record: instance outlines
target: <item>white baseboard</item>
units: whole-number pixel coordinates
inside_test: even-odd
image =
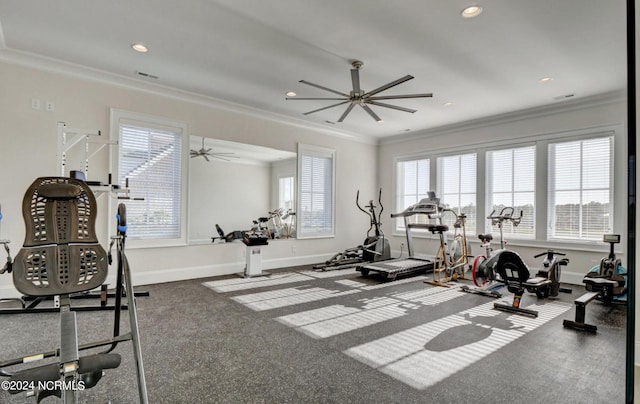
[[[134,286],[139,286],[162,283],[201,278],[242,273],[244,272],[245,261],[231,263],[167,269],[148,271],[139,271],[134,267],[131,268],[132,282]],[[318,263],[327,260],[328,254],[320,254],[318,255],[312,255],[281,258],[263,260],[262,264],[263,270]],[[0,285],[0,298],[18,298],[22,296],[14,287],[12,284],[7,285]],[[116,283],[116,272],[111,270],[105,283],[112,285]]]

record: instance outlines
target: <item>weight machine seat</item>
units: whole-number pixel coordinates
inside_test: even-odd
[[[57,177],[42,177],[35,180],[26,192],[23,201],[22,208],[26,231],[23,247],[16,255],[13,266],[13,283],[17,290],[26,296],[47,296],[62,295],[91,290],[103,284],[107,276],[108,270],[107,254],[99,243],[95,232],[96,202],[93,193],[84,181],[71,178]]]
[[[493,236],[490,234],[479,234],[478,237],[481,241],[485,242],[493,240]]]

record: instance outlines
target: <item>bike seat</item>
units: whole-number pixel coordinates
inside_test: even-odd
[[[485,242],[490,241],[494,238],[493,237],[491,234],[479,234],[478,237],[481,241]]]
[[[437,225],[433,224],[435,225],[430,225],[428,226],[428,230],[433,233],[433,234],[446,232],[448,230],[448,226],[446,225]]]

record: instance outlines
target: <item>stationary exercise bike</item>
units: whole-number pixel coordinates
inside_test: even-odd
[[[497,273],[495,269],[498,259],[498,252],[505,251],[505,243],[503,229],[504,222],[509,221],[516,227],[521,223],[522,211],[519,217],[514,216],[514,208],[510,207],[505,207],[497,215],[494,209],[487,217],[493,226],[498,226],[500,234],[500,249],[495,251],[491,248],[491,243],[494,237],[489,233],[478,234],[481,243],[480,247],[485,249],[485,254],[477,256],[474,260],[472,266],[472,278],[475,288],[465,285],[461,287],[461,291],[497,298],[503,296],[498,290],[505,286],[504,282],[497,277]]]
[[[606,305],[610,305],[616,303],[626,304],[627,282],[627,271],[622,265],[621,260],[616,257],[614,250],[614,245],[620,242],[620,235],[613,234],[603,235],[603,241],[610,244],[610,251],[607,257],[602,258],[599,265],[590,269],[583,279],[587,292],[575,300],[576,312],[574,320],[564,320],[562,325],[566,328],[571,328],[594,333],[597,332],[597,326],[585,323],[586,305],[595,299],[601,301]]]
[[[448,212],[454,215],[456,219],[453,225],[454,229],[454,235],[450,242],[447,240],[445,235],[442,230],[447,231],[449,226],[444,226],[433,232],[435,234],[439,234],[440,240],[440,244],[437,252],[434,258],[434,268],[432,274],[433,280],[424,282],[432,285],[448,287],[447,282],[453,281],[459,279],[465,279],[465,273],[469,266],[470,248],[467,241],[465,224],[466,216],[464,213],[457,214],[455,210],[448,208],[444,208],[440,211],[438,219],[442,222],[442,216]]]
[[[382,191],[380,188],[378,200],[380,209],[376,214],[377,207],[371,199],[363,208],[359,203],[359,190],[357,191],[356,200],[356,205],[358,209],[369,216],[370,220],[370,226],[367,232],[367,236],[362,245],[350,248],[336,254],[323,263],[314,265],[313,268],[325,271],[352,267],[358,264],[376,262],[390,259],[390,247],[389,242],[385,237],[381,227],[382,226],[380,218],[384,208],[381,201],[381,195]]]

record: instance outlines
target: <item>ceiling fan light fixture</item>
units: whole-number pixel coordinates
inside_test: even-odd
[[[291,97],[293,97],[298,96],[296,95],[298,94],[293,91],[288,91],[286,94],[286,96]]]
[[[481,6],[477,5],[472,5],[464,8],[461,12],[461,16],[464,18],[472,18],[476,17],[482,13],[483,9]]]
[[[453,102],[446,102],[442,105],[445,107],[450,107],[454,105]]]
[[[144,53],[148,52],[148,49],[144,44],[140,43],[135,43],[131,45],[132,49],[140,53]]]
[[[544,78],[538,79],[539,83],[543,84],[548,83],[554,80],[552,77],[542,77]]]

